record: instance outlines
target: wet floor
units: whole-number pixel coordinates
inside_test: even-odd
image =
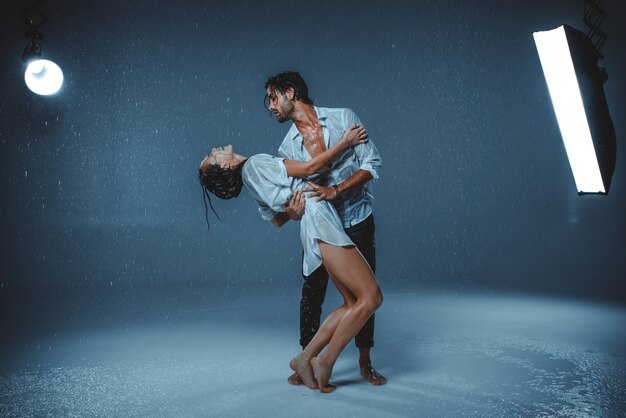
[[[423,417],[626,417],[626,309],[578,301],[523,296],[463,295],[388,291],[377,317],[376,344],[373,350],[374,365],[390,380],[384,387],[372,387],[358,376],[356,349],[350,344],[336,365],[332,383],[339,385],[335,393],[328,395],[287,384],[288,360],[297,353],[297,297],[261,295],[248,303],[223,301],[210,307],[183,311],[177,320],[160,326],[158,322],[139,322],[123,327],[76,328],[63,334],[15,338],[3,344],[0,378],[0,416],[147,416],[292,417],[296,416]],[[330,294],[326,306],[338,304],[336,297]]]

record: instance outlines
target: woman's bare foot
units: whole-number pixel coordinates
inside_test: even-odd
[[[332,372],[332,367],[326,364],[320,359],[317,357],[311,358],[311,365],[314,371],[320,391],[324,393],[329,393],[333,392],[337,387],[329,384],[330,376]]]
[[[297,375],[304,384],[308,387],[312,389],[318,389],[318,385],[315,379],[311,365],[311,363],[303,357],[302,353],[292,359],[290,363],[290,367]]]
[[[288,377],[288,383],[292,385],[300,385],[303,383],[302,380],[298,374],[294,372],[291,376]]]

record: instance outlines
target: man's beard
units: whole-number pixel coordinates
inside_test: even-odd
[[[281,114],[275,113],[275,116],[277,120],[279,123],[283,123],[289,120],[290,120],[290,118],[284,114]]]
[[[279,123],[283,123],[289,120],[291,120],[290,113],[293,109],[293,106],[289,106],[289,103],[285,103],[281,106],[280,111],[280,113],[276,112],[274,113]]]

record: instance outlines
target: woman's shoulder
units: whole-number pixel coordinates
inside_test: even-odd
[[[249,160],[265,160],[269,158],[273,158],[274,157],[268,154],[260,153],[261,154],[256,154],[250,157],[249,156]]]
[[[249,157],[244,166],[244,171],[248,171],[250,170],[259,172],[265,172],[269,171],[273,172],[282,170],[281,166],[284,159],[267,154],[256,154],[250,157]]]
[[[248,158],[248,162],[252,163],[253,165],[256,164],[275,164],[284,160],[283,158],[278,157],[267,154],[256,154]]]
[[[267,154],[256,154],[250,157],[249,157],[244,166],[242,174],[244,181],[250,184],[264,184],[268,183],[280,186],[290,186],[290,181],[285,166],[283,162],[283,158],[277,157]]]

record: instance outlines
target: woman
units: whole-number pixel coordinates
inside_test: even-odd
[[[201,163],[199,177],[205,196],[210,192],[220,198],[229,199],[237,196],[244,184],[261,207],[265,209],[265,219],[270,220],[272,211],[282,212],[282,205],[289,201],[293,194],[306,201],[305,212],[300,223],[300,234],[304,250],[303,265],[303,275],[309,275],[323,263],[333,282],[343,297],[344,303],[328,316],[312,340],[298,356],[291,360],[290,366],[308,387],[330,394],[336,387],[328,383],[333,367],[340,353],[382,302],[382,295],[373,273],[364,258],[345,233],[336,211],[329,202],[306,197],[302,190],[307,185],[302,179],[321,170],[337,157],[348,147],[367,142],[367,133],[363,127],[353,126],[344,135],[340,142],[307,162],[292,161],[261,154],[247,158],[234,153],[231,145],[221,148],[215,148]]]

